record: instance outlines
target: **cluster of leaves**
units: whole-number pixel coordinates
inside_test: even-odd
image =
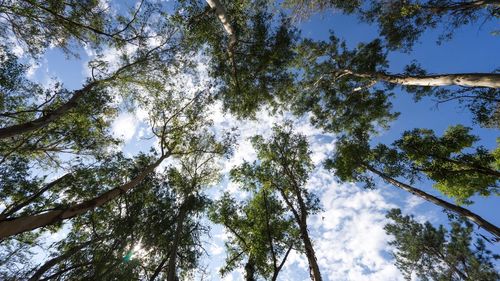
[[[48,88],[27,79],[27,68],[8,45],[0,47],[0,203],[3,208],[0,218],[0,279],[123,280],[189,278],[203,252],[201,237],[208,231],[202,220],[207,211],[210,219],[228,229],[226,266],[221,269],[222,276],[243,265],[247,280],[262,278],[276,280],[290,252],[294,250],[306,254],[312,280],[319,281],[321,276],[307,222],[309,216],[320,211],[319,199],[305,187],[313,167],[306,137],[293,132],[290,124],[275,126],[271,138],[255,136],[252,140],[259,161],[246,162],[231,171],[231,180],[250,196],[241,202],[226,193],[213,203],[204,195],[204,189],[220,180],[217,162],[219,158],[229,154],[234,140],[231,135],[212,132],[208,112],[214,102],[221,101],[225,109],[241,118],[251,118],[263,107],[273,111],[290,108],[296,115],[310,114],[312,125],[338,135],[335,154],[326,164],[340,181],[361,181],[374,188],[374,173],[395,186],[406,190],[476,223],[500,238],[500,229],[470,211],[437,198],[400,181],[403,177],[411,184],[432,180],[437,190],[461,204],[471,204],[470,197],[497,195],[499,191],[500,147],[493,152],[475,144],[480,140],[471,133],[472,129],[460,125],[451,127],[439,138],[432,130],[416,129],[404,132],[401,138],[390,145],[373,145],[371,137],[398,117],[391,102],[396,85],[413,95],[416,101],[427,97],[436,98],[438,103],[456,100],[472,112],[474,121],[484,127],[498,127],[498,104],[500,92],[490,81],[497,74],[477,74],[467,88],[449,87],[454,83],[444,82],[441,87],[428,85],[429,74],[414,61],[400,74],[389,74],[388,51],[399,49],[409,52],[424,30],[446,21],[450,30],[475,21],[486,11],[488,17],[498,17],[498,3],[494,1],[362,1],[288,0],[281,3],[301,16],[331,8],[358,15],[364,21],[379,24],[381,38],[351,48],[332,33],[328,42],[302,38],[285,11],[275,14],[279,6],[265,0],[210,1],[180,0],[173,7],[161,2],[142,0],[132,10],[112,12],[100,1],[67,1],[7,0],[0,3],[0,37],[6,43],[15,40],[36,59],[50,46],[60,47],[68,54],[77,54],[81,45],[99,54],[90,64],[91,75],[80,90],[68,90],[59,82]],[[395,239],[397,265],[409,278],[414,270],[422,280],[493,280],[498,278],[484,244],[479,240],[474,251],[471,246],[472,226],[467,223],[452,223],[450,231],[418,223],[394,210],[388,216],[396,222],[385,228]],[[147,112],[147,122],[158,146],[149,153],[127,158],[114,150],[119,141],[110,136],[110,125],[121,109],[112,102],[118,94],[124,105]],[[173,76],[192,75],[199,54],[209,58],[209,74],[215,83],[196,93],[176,87]],[[30,259],[34,247],[38,245],[46,232],[67,231],[66,237],[50,247],[50,257],[43,265],[35,265]],[[107,61],[101,52],[110,47],[120,54],[115,62]],[[171,161],[163,172],[154,172],[166,158]]]
[[[403,272],[408,281],[415,275],[421,280],[498,280],[500,276],[495,269],[494,261],[500,258],[498,255],[494,255],[486,248],[484,240],[478,239],[473,243],[473,226],[469,223],[461,220],[452,222],[450,230],[446,230],[442,225],[436,228],[428,222],[424,224],[419,223],[411,216],[403,216],[399,209],[392,209],[387,216],[391,221],[385,228],[386,232],[395,238],[390,243],[395,249],[396,266]]]

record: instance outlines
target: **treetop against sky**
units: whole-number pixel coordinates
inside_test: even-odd
[[[497,214],[500,177],[500,74],[498,70],[500,1],[444,0],[376,1],[297,0],[274,1],[176,0],[104,0],[68,1],[8,0],[0,2],[0,239],[0,280],[495,280],[499,280],[500,218]]]

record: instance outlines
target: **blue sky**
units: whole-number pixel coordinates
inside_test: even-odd
[[[259,113],[257,121],[241,121],[220,111],[220,104],[215,104],[212,109],[215,129],[237,126],[240,132],[239,147],[231,160],[224,164],[223,171],[227,172],[233,166],[239,164],[244,160],[251,161],[255,159],[255,154],[247,138],[257,133],[267,135],[272,124],[288,119],[293,120],[297,130],[309,137],[314,160],[318,167],[311,176],[307,187],[321,197],[324,211],[311,218],[310,226],[322,272],[326,280],[402,280],[402,276],[393,265],[387,244],[388,238],[382,228],[387,221],[384,216],[388,209],[398,207],[422,220],[428,219],[435,223],[448,223],[440,209],[429,203],[423,202],[380,181],[376,190],[364,190],[356,185],[336,183],[332,175],[321,168],[321,161],[334,150],[334,136],[325,134],[309,125],[306,117],[296,118],[287,113],[274,117],[265,112]],[[390,71],[397,73],[402,71],[405,65],[416,59],[429,73],[480,72],[490,72],[497,68],[500,61],[500,37],[488,33],[498,27],[498,23],[490,22],[480,26],[476,24],[458,29],[451,40],[437,46],[436,42],[441,30],[426,31],[411,53],[394,52],[389,55]],[[396,97],[393,101],[395,110],[402,113],[398,120],[393,123],[390,130],[377,137],[376,141],[389,143],[398,138],[404,130],[416,128],[430,128],[441,134],[449,125],[463,124],[474,127],[473,132],[481,137],[481,144],[489,148],[495,147],[499,131],[494,129],[485,129],[471,124],[471,115],[453,103],[441,104],[437,110],[434,102],[428,98],[416,104],[410,95],[396,90]],[[303,36],[326,40],[330,30],[353,46],[361,42],[367,42],[377,37],[376,27],[360,23],[354,17],[328,12],[300,23]],[[52,49],[47,52],[34,72],[33,79],[46,83],[53,77],[63,82],[69,88],[79,88],[85,77],[86,64],[90,56],[82,50],[80,59],[68,58],[58,50]],[[122,149],[131,156],[141,150],[148,150],[152,142],[142,139],[146,126],[141,112],[123,112],[113,124],[113,133],[124,138],[125,144]],[[210,280],[221,279],[216,273],[224,260],[223,241],[227,235],[219,226],[212,226],[212,238],[205,238],[207,249],[211,255],[203,258],[202,264],[209,265]],[[279,280],[308,280],[305,257],[297,253],[292,253]],[[469,208],[495,224],[500,225],[498,197],[482,198],[474,198],[475,204]],[[246,197],[226,178],[222,183],[206,191],[215,199],[224,191],[229,191],[242,198]],[[428,192],[438,195],[431,187],[431,183],[425,182],[417,185]],[[241,270],[227,276],[225,280],[241,280]],[[199,72],[206,79],[206,70],[201,62]],[[189,77],[182,77],[180,85],[189,85]],[[203,85],[191,85],[189,91],[194,91],[194,87]],[[496,246],[493,251],[499,253],[500,248]]]

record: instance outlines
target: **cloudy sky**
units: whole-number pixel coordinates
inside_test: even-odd
[[[311,218],[309,226],[322,273],[325,280],[402,280],[402,276],[394,265],[387,242],[390,238],[384,232],[383,227],[387,222],[384,214],[391,208],[401,208],[405,214],[413,214],[422,221],[429,220],[435,224],[448,223],[441,210],[433,205],[395,189],[381,181],[374,190],[364,190],[358,185],[337,183],[333,174],[321,168],[322,160],[335,150],[335,136],[326,134],[309,125],[307,116],[295,117],[288,113],[272,116],[265,110],[258,114],[257,120],[242,121],[222,112],[220,104],[214,104],[211,109],[215,129],[238,127],[239,144],[232,158],[224,164],[223,171],[227,171],[232,167],[246,161],[255,161],[255,153],[248,139],[257,133],[268,137],[272,125],[289,119],[294,122],[296,131],[308,136],[313,160],[317,167],[311,175],[307,187],[321,198],[323,211]],[[429,73],[478,72],[492,72],[500,60],[500,38],[489,33],[497,27],[492,23],[487,23],[482,26],[476,25],[462,28],[456,32],[454,38],[440,45],[435,44],[439,31],[426,32],[411,54],[396,52],[390,54],[390,71],[401,72],[406,64],[416,59]],[[393,102],[395,110],[402,112],[400,118],[392,124],[391,129],[377,137],[375,141],[389,143],[398,137],[405,130],[416,128],[430,128],[441,134],[449,125],[460,124],[471,125],[469,113],[454,104],[444,104],[437,107],[432,100],[424,100],[416,105],[408,94],[396,92],[396,97]],[[318,39],[326,39],[330,30],[334,30],[336,35],[346,40],[350,46],[376,38],[377,29],[360,23],[354,18],[330,12],[312,18],[299,24],[303,36]],[[87,74],[87,63],[94,54],[82,51],[80,60],[69,58],[52,48],[30,71],[31,78],[49,84],[54,79],[62,81],[68,88],[79,88]],[[124,140],[123,150],[129,155],[149,150],[151,142],[143,139],[148,130],[143,121],[146,116],[143,111],[121,113],[112,125],[113,133]],[[225,257],[223,243],[227,234],[218,226],[212,226],[211,238],[205,237],[206,248],[210,254],[200,263],[207,267],[208,280],[220,280],[217,272]],[[279,280],[309,280],[305,256],[292,252],[281,275]],[[500,216],[494,214],[498,200],[493,198],[473,198],[476,203],[469,208],[499,226]],[[189,77],[178,77],[180,85],[193,92],[211,82],[206,77],[204,58],[200,58],[199,73],[204,79],[195,82]],[[236,196],[244,197],[234,184],[228,181],[227,177],[219,184],[206,191],[215,199],[224,191],[230,191]],[[476,128],[473,132],[482,138],[481,144],[492,149],[499,131]],[[438,195],[427,181],[417,186],[433,194]],[[241,271],[225,276],[225,280],[242,280]],[[111,60],[114,53],[110,50],[107,55]],[[495,251],[500,253],[498,245]]]

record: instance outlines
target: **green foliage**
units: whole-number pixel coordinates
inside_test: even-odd
[[[196,1],[180,1],[180,9],[188,11],[185,20],[195,18],[194,22],[189,22],[190,26],[186,35],[188,42],[192,44],[208,44],[206,52],[210,57],[210,75],[214,77],[220,87],[217,98],[222,100],[225,109],[242,118],[253,117],[256,111],[263,106],[276,106],[278,102],[285,100],[292,84],[294,76],[289,67],[294,58],[293,47],[298,35],[297,31],[284,16],[274,16],[271,8],[266,5],[266,1],[227,1],[223,3],[225,9],[230,18],[230,23],[236,32],[237,41],[234,46],[229,46],[228,37],[220,21],[213,12],[206,16],[203,11],[205,4],[201,5]]]
[[[251,199],[242,206],[237,204],[227,194],[216,206],[216,211],[212,211],[212,219],[225,225],[236,236],[227,247],[229,252],[227,267],[223,273],[233,270],[242,260],[240,253],[245,252],[248,257],[247,265],[254,263],[259,274],[263,276],[271,276],[271,271],[261,266],[269,261],[269,254],[271,250],[275,278],[281,267],[277,257],[284,254],[286,260],[286,245],[296,247],[294,242],[300,233],[302,244],[300,248],[305,251],[309,261],[315,260],[314,253],[307,229],[307,217],[319,211],[320,207],[319,199],[304,187],[313,168],[307,141],[304,135],[294,134],[290,123],[283,126],[274,126],[273,135],[267,140],[260,136],[253,137],[252,142],[259,160],[252,163],[246,162],[230,171],[231,179],[253,195]],[[262,239],[263,231],[268,237],[264,237],[269,245],[270,249],[265,247],[266,241]],[[247,238],[252,242],[246,241],[245,235],[255,235]],[[272,228],[265,224],[278,224]],[[281,201],[276,199],[275,194],[279,194]],[[251,231],[248,234],[244,230]]]
[[[451,223],[451,230],[446,230],[442,225],[437,228],[433,227],[429,222],[422,224],[418,222],[411,216],[402,216],[400,209],[393,209],[386,216],[393,221],[385,226],[385,231],[395,239],[390,243],[395,249],[396,265],[403,273],[408,281],[413,274],[422,280],[498,280],[500,276],[495,270],[494,261],[499,258],[486,249],[484,240],[478,238],[474,243],[472,236],[473,228],[471,224],[460,220]]]
[[[446,195],[455,198],[458,202],[463,203],[467,202],[467,199],[476,194],[487,196],[491,194],[498,194],[499,190],[499,178],[500,174],[495,164],[497,160],[492,153],[483,147],[478,147],[472,150],[473,144],[479,139],[475,136],[470,134],[471,129],[459,125],[450,127],[446,130],[442,137],[437,137],[432,130],[417,129],[410,131],[404,133],[401,139],[395,142],[395,146],[401,150],[403,154],[403,159],[408,159],[412,166],[412,169],[423,172],[427,177],[436,182],[434,187]]]
[[[110,95],[106,89],[98,87],[86,94],[76,108],[67,114],[41,129],[27,133],[27,134],[0,140],[0,152],[2,156],[0,164],[15,156],[41,160],[53,165],[58,163],[55,155],[59,153],[80,154],[105,154],[105,149],[119,142],[110,136],[109,128],[112,117],[116,116],[116,109],[109,105]],[[19,63],[18,58],[4,49],[0,52],[0,61],[6,62],[1,64],[0,71],[0,126],[7,127],[24,123],[45,115],[57,108],[70,99],[74,92],[65,89],[61,84],[57,83],[50,89],[45,89],[41,86],[30,81],[25,76],[27,67]]]
[[[160,4],[150,1],[141,1],[140,6],[117,9],[109,7],[110,3],[105,3],[98,0],[71,0],[67,1],[57,0],[46,1],[34,0],[6,0],[0,6],[0,37],[2,41],[17,44],[24,50],[28,51],[33,57],[38,57],[50,46],[61,48],[64,52],[78,57],[78,53],[75,49],[84,46],[100,52],[105,46],[121,48],[129,44],[140,45],[161,33],[165,25],[164,16],[152,16],[162,14]]]
[[[371,89],[371,77],[357,77],[349,74],[349,72],[357,72],[361,73],[379,71],[387,66],[386,55],[378,40],[365,44],[360,44],[357,49],[349,50],[346,44],[331,33],[329,42],[321,41],[317,42],[306,39],[299,46],[297,50],[297,68],[302,71],[300,79],[296,87],[296,94],[292,103],[292,108],[297,115],[309,112],[313,114],[312,123],[328,131],[343,134],[348,134],[358,130],[375,132],[375,126],[387,127],[390,121],[394,120],[399,114],[391,112],[392,105],[389,100],[392,94],[378,89]]]
[[[232,236],[226,243],[227,256],[226,264],[221,270],[221,275],[225,275],[238,267],[242,267],[241,263],[246,258],[248,263],[253,262],[258,274],[267,280],[279,272],[280,268],[274,268],[285,261],[290,248],[299,248],[299,232],[291,217],[286,214],[286,210],[276,196],[266,189],[251,192],[252,196],[248,200],[238,203],[227,192],[210,207],[209,217],[215,223],[222,224]]]
[[[385,38],[389,48],[410,51],[421,35],[427,30],[442,26],[445,31],[440,37],[438,42],[451,38],[456,29],[467,24],[476,23],[481,19],[490,20],[499,16],[497,3],[489,3],[485,1],[422,0],[397,1],[357,0],[340,1],[336,0],[288,0],[283,3],[285,7],[289,7],[300,17],[307,17],[314,13],[332,9],[339,10],[347,14],[356,14],[362,21],[378,24],[380,35]]]
[[[499,171],[495,152],[490,152],[482,146],[473,148],[474,143],[479,139],[475,136],[470,134],[470,128],[459,125],[450,127],[440,138],[431,130],[419,129],[404,132],[402,137],[390,146],[380,144],[370,149],[368,142],[368,137],[348,138],[341,138],[337,144],[337,149],[332,159],[326,162],[327,167],[336,171],[336,176],[343,181],[358,181],[367,183],[369,187],[373,186],[373,179],[366,174],[368,165],[393,178],[404,177],[411,183],[424,177],[435,182],[434,187],[446,195],[453,198],[460,204],[470,204],[469,198],[475,195],[487,196],[499,193]]]

